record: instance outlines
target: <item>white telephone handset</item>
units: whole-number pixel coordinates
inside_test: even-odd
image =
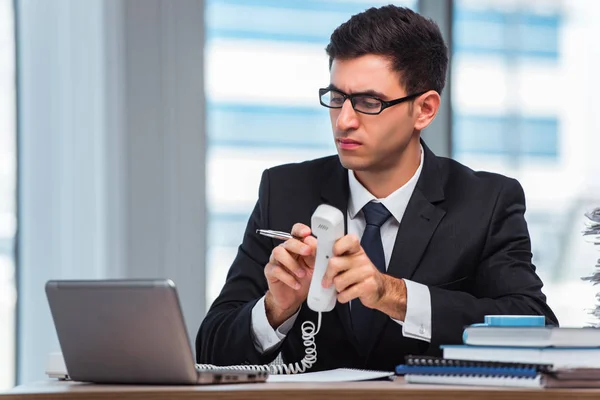
[[[308,294],[307,303],[310,309],[317,312],[329,312],[335,307],[337,295],[334,285],[328,288],[323,288],[322,284],[322,280],[327,268],[329,260],[332,256],[333,244],[344,235],[344,216],[340,210],[332,206],[325,204],[320,204],[311,217],[311,226],[312,234],[317,237],[317,246],[314,270]]]

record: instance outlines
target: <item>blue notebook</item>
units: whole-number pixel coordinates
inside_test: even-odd
[[[484,326],[497,327],[501,326],[520,327],[545,327],[545,316],[529,315],[485,315],[483,323],[475,324],[470,326]]]
[[[471,360],[449,359],[430,356],[409,356],[405,357],[405,364],[396,366],[396,374],[401,375],[417,373],[422,374],[457,374],[480,375],[494,375],[534,376],[540,372],[549,372],[552,368],[552,364],[518,363],[510,362],[477,361]]]
[[[551,370],[552,366],[548,364],[507,363],[446,359],[436,357],[418,356],[407,356],[404,364],[396,366],[396,373],[405,377],[406,382],[413,383],[488,386],[540,387],[542,383],[542,374]]]

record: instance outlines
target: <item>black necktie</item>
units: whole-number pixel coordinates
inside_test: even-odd
[[[362,236],[361,245],[372,263],[382,272],[386,272],[385,258],[381,236],[380,228],[391,215],[391,214],[382,203],[369,202],[362,209],[366,222],[366,227]],[[366,307],[361,303],[359,298],[352,300],[351,307],[352,323],[355,335],[361,345],[368,346],[369,338],[371,332],[374,310]]]

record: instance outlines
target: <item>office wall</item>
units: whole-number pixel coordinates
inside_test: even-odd
[[[204,223],[203,12],[203,2],[196,0],[167,1],[155,0],[20,0],[16,2],[19,76],[19,173],[18,368],[18,382],[26,382],[43,378],[45,356],[59,349],[44,291],[47,279],[80,278],[170,277],[178,286],[191,340],[204,314]]]

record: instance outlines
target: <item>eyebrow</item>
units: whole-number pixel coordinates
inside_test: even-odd
[[[354,93],[350,93],[348,94],[357,95],[365,95],[377,97],[381,99],[383,99],[387,98],[387,96],[380,92],[371,89],[363,91]],[[335,84],[330,84],[327,89],[332,89],[347,94],[342,90],[334,85]]]

